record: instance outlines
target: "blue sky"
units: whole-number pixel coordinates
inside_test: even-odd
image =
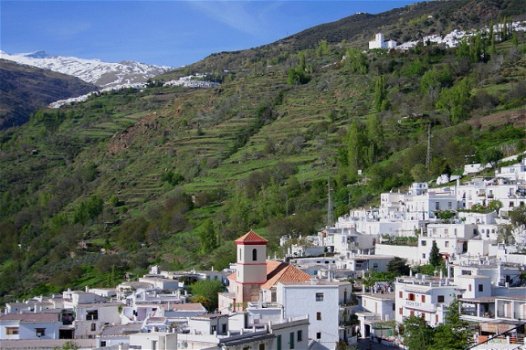
[[[175,66],[190,64],[214,52],[244,49],[266,44],[318,24],[329,22],[360,12],[377,13],[416,2],[415,0],[353,1],[318,1],[314,0],[304,1],[293,0],[283,1],[136,1],[107,0],[95,1],[90,0],[76,1],[27,1],[23,0],[9,1],[0,0],[0,49],[9,53],[29,52],[43,50],[53,55],[74,56],[86,58],[99,58],[106,61],[116,62],[124,60],[134,60],[147,63]]]

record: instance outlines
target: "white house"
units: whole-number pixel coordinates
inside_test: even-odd
[[[360,333],[361,337],[369,337],[372,335],[382,336],[379,334],[375,334],[375,325],[383,322],[384,321],[391,321],[395,319],[395,293],[361,293],[357,295],[362,309],[361,311],[356,312],[356,314],[360,323]]]
[[[277,303],[283,305],[285,317],[295,317],[307,315],[310,323],[308,336],[319,343],[326,349],[335,349],[337,342],[341,339],[346,338],[350,333],[345,335],[346,329],[342,329],[340,334],[340,306],[349,302],[352,288],[349,282],[333,282],[325,280],[307,282],[297,283],[278,283],[277,288]]]
[[[177,344],[177,333],[155,332],[150,333],[139,333],[131,334],[129,343],[131,348],[132,347],[135,349],[160,350],[169,350],[178,349]]]
[[[398,278],[395,283],[395,318],[398,323],[402,323],[404,319],[409,316],[415,316],[422,317],[430,326],[434,327],[443,322],[449,304],[457,297],[461,297],[463,291],[459,287],[452,284],[450,280],[441,278],[435,278],[424,275],[418,275],[415,277],[408,277]]]
[[[28,340],[33,339],[60,339],[60,329],[63,325],[60,319],[60,312],[47,312],[45,313],[33,313],[7,314],[0,316],[0,340],[15,340],[24,339]]]
[[[75,328],[75,338],[93,338],[102,331],[102,327],[105,325],[116,325],[121,324],[120,310],[123,306],[123,303],[114,302],[112,303],[100,303],[78,304],[74,309],[76,316],[75,320],[73,324]]]

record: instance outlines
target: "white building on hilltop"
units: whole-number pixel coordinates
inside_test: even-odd
[[[397,42],[393,40],[384,41],[384,37],[382,33],[377,33],[374,40],[370,41],[369,42],[369,49],[393,49],[397,47]]]

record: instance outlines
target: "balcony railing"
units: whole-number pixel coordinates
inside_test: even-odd
[[[422,303],[417,301],[409,300],[404,300],[403,303],[403,307],[429,312],[435,312],[437,307],[433,304],[427,303]]]

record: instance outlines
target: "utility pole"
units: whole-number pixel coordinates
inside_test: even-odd
[[[427,143],[426,162],[426,169],[429,171],[431,159],[431,125],[432,125],[431,121],[428,121],[427,139]]]
[[[328,177],[328,194],[327,221],[327,227],[331,227],[333,220],[332,205],[332,201],[331,190],[332,192],[330,177]]]

